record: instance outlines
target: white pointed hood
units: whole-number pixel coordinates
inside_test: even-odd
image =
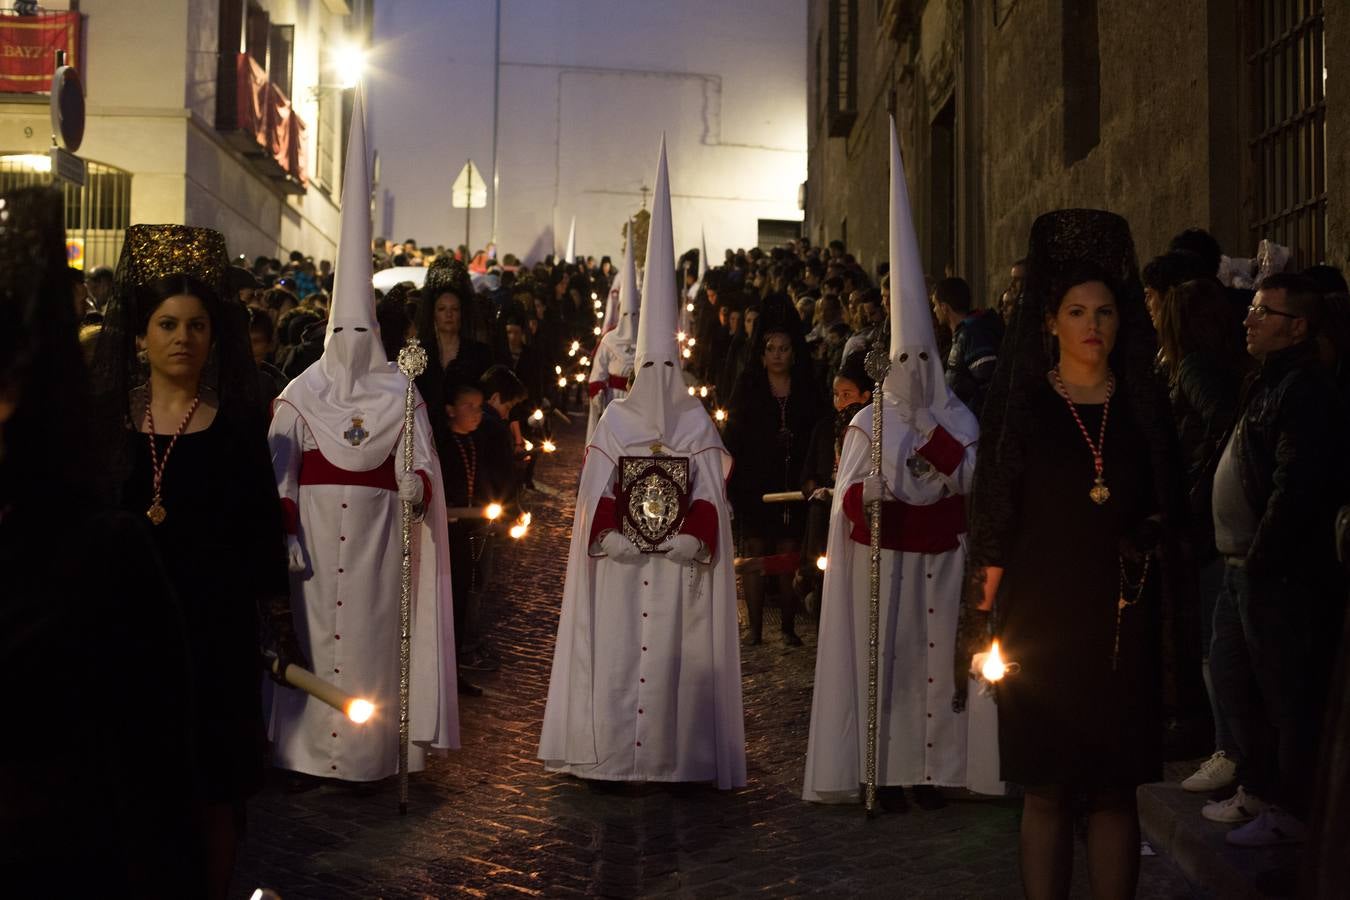
[[[286,389],[280,399],[297,406],[329,461],[346,469],[365,471],[381,465],[389,456],[400,430],[406,379],[387,361],[378,326],[372,282],[371,232],[369,199],[371,187],[363,106],[363,89],[357,87],[342,187],[341,223],[334,284],[323,355]]]
[[[913,408],[929,408],[937,420],[948,432],[965,443],[973,442],[978,436],[978,425],[974,416],[947,387],[934,331],[931,311],[913,223],[906,180],[893,118],[890,133],[891,156],[889,225],[890,319],[890,370],[884,383],[885,394]]]
[[[619,289],[616,306],[613,341],[620,344],[634,345],[637,340],[642,298],[637,287],[636,268],[634,258],[634,243],[632,239],[633,224],[630,218],[628,232],[629,238],[626,242],[623,265],[616,279]]]
[[[699,260],[699,277],[698,284],[701,288],[705,281],[707,272],[709,267],[706,237],[706,230],[701,226],[701,250]]]
[[[671,205],[665,141],[663,136],[658,161],[637,332],[634,387],[625,397],[607,406],[604,418],[612,418],[611,427],[628,443],[660,440],[665,447],[682,452],[694,452],[712,446],[721,446],[721,442],[704,407],[689,394],[683,378],[680,351],[676,338],[680,294],[676,281]]]

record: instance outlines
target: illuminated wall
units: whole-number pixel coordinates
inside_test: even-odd
[[[677,253],[697,245],[703,227],[711,257],[720,259],[724,248],[755,245],[759,219],[801,219],[797,191],[806,174],[805,0],[684,0],[675,4],[627,0],[502,0],[498,239],[501,249],[535,260],[563,247],[571,218],[576,215],[579,254],[618,255],[623,218],[642,207],[642,187],[652,188],[657,150],[663,130],[668,142]],[[376,5],[370,118],[381,167],[375,231],[392,239],[451,245],[465,241],[465,212],[450,207],[450,184],[469,157],[491,178],[493,114],[493,43],[496,0],[400,0]],[[470,244],[479,248],[491,238],[491,192],[488,207],[472,211]]]

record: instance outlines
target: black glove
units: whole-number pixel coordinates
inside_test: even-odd
[[[965,708],[969,686],[971,665],[974,654],[987,651],[990,638],[990,628],[991,612],[967,605],[963,608],[959,617],[953,662],[953,673],[955,689],[952,705],[954,712],[961,712]]]
[[[261,647],[264,667],[274,682],[284,686],[290,686],[283,678],[287,666],[293,664],[301,668],[310,669],[309,663],[300,645],[292,616],[289,599],[281,594],[267,597],[261,604],[260,621],[262,628]]]

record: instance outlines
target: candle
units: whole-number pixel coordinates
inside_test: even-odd
[[[283,675],[284,680],[290,685],[303,691],[346,715],[353,723],[362,724],[371,718],[375,710],[374,705],[366,699],[349,696],[341,691],[336,685],[319,678],[313,673],[294,664],[288,664]],[[274,658],[272,662],[273,672],[277,670],[280,661]]]
[[[827,567],[827,557],[824,555],[820,555],[817,559],[816,563],[817,567],[820,571],[825,571]]]

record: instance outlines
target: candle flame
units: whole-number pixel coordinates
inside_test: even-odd
[[[676,337],[678,342],[683,343],[686,339],[686,333],[682,331],[677,333]]]
[[[686,310],[689,312],[694,312],[696,306],[692,303],[688,303],[686,306]]]
[[[557,448],[555,442],[545,439],[541,445],[544,453],[551,453],[555,452]]]
[[[562,367],[559,365],[555,365],[555,374],[560,375],[562,374]]]
[[[600,336],[602,333],[602,329],[599,325],[593,328],[593,334],[596,336]]]
[[[350,721],[357,724],[363,724],[369,720],[373,715],[375,708],[373,704],[369,701],[364,699],[356,698],[347,705],[346,714]]]
[[[575,379],[577,383],[581,383],[585,381],[586,377],[585,373],[576,373]]]
[[[688,388],[688,393],[691,397],[695,396],[696,392],[695,388],[691,386],[691,387]]]
[[[503,507],[498,503],[489,503],[485,510],[486,518],[489,520],[495,520],[501,516],[503,512]]]
[[[598,298],[598,293],[592,291],[591,296],[592,300],[597,300]]]
[[[532,520],[532,515],[528,512],[524,512],[517,521],[509,530],[509,536],[513,539],[519,540],[525,536],[528,532],[529,526]]]
[[[560,377],[557,385],[561,388],[565,388],[567,385],[567,381],[566,377]]]
[[[994,639],[981,668],[981,673],[985,680],[992,683],[1001,680],[1007,672],[1008,668],[1001,656],[998,639]]]
[[[727,418],[727,412],[721,408],[714,411],[713,417],[718,422],[724,422]]]
[[[708,389],[705,385],[699,388],[699,393],[700,397],[706,398],[708,395]]]
[[[687,344],[690,348],[694,346],[696,342],[695,338],[691,336],[687,340]]]
[[[816,562],[817,568],[821,571],[825,571],[827,567],[827,558],[824,554],[818,557]]]
[[[531,452],[534,448],[533,443],[527,439],[524,442],[524,448],[526,452]]]
[[[536,408],[532,413],[530,418],[535,421],[542,421],[544,417],[544,414],[541,408]],[[583,358],[583,364],[585,364],[585,360]]]
[[[687,348],[683,350],[682,356],[687,359],[691,357],[691,351]]]
[[[588,366],[592,363],[588,356],[582,356],[579,361],[579,364],[584,367],[584,366]]]

